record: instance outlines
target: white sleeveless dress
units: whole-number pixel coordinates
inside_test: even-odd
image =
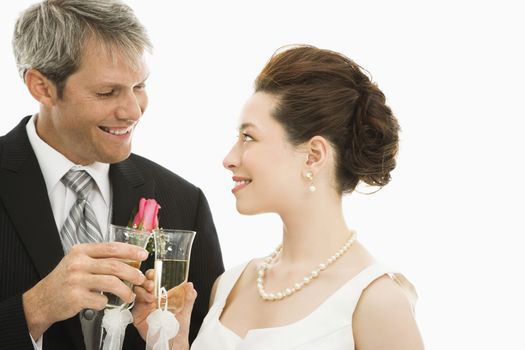
[[[217,289],[214,302],[204,320],[197,337],[193,343],[191,350],[286,350],[290,349],[303,350],[326,350],[355,349],[352,327],[352,316],[363,290],[372,282],[383,275],[387,274],[402,286],[413,306],[417,298],[414,288],[401,274],[394,273],[385,265],[376,263],[366,268],[348,281],[311,313],[304,318],[285,326],[257,329],[251,329],[243,339],[222,324],[219,319],[229,294],[238,279],[246,267],[248,262],[226,271],[221,277]]]

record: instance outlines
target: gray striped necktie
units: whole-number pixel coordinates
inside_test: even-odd
[[[94,212],[87,198],[95,183],[91,176],[85,170],[69,170],[61,179],[62,183],[71,189],[77,196],[77,200],[73,205],[64,223],[60,232],[60,236],[65,253],[69,251],[74,244],[79,243],[101,242],[104,241],[99,225]]]

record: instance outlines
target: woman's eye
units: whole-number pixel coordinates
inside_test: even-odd
[[[253,139],[249,134],[243,133],[242,136],[242,141],[244,142],[248,142],[253,141]]]

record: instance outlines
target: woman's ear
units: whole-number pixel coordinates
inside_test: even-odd
[[[321,167],[325,164],[330,154],[331,148],[330,144],[324,137],[320,136],[314,136],[307,142],[306,147],[307,154],[306,165],[314,174],[318,172]]]
[[[25,83],[31,95],[38,101],[42,104],[48,107],[53,106],[56,102],[58,97],[56,85],[52,82],[40,72],[35,69],[29,69],[25,74]]]

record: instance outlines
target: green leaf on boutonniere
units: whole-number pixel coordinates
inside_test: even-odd
[[[133,222],[134,218],[136,215],[138,211],[137,207],[136,209],[135,207],[132,211],[130,218],[127,225],[129,227],[133,227]]]
[[[147,244],[146,249],[149,253],[150,255],[155,253],[155,241],[154,234],[156,233],[152,233],[149,239]]]

